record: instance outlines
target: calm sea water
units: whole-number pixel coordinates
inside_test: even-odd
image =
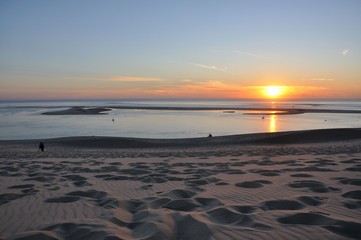
[[[109,100],[74,101],[64,100],[62,101],[14,101],[0,102],[0,140],[21,139],[37,139],[72,136],[108,136],[154,138],[175,138],[204,137],[211,133],[213,136],[251,133],[330,128],[361,127],[361,114],[310,113],[294,115],[273,115],[264,117],[257,115],[245,115],[248,111],[236,111],[232,113],[211,110],[207,111],[145,110],[114,110],[105,115],[66,115],[62,116],[40,115],[44,112],[60,110],[73,106],[139,106],[210,107],[278,107],[290,108],[294,107],[314,109],[335,109],[342,110],[346,109],[361,110],[361,101],[327,101],[289,102],[271,102],[231,100]]]

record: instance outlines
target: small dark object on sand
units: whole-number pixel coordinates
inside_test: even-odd
[[[39,145],[39,151],[44,152],[44,149],[45,147],[43,142],[40,142]]]

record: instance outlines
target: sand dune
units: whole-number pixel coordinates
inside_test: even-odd
[[[360,129],[338,129],[267,134],[257,134],[195,139],[181,139],[167,140],[90,137],[51,139],[45,141],[45,152],[37,152],[37,140],[15,141],[2,141],[0,147],[0,239],[27,240],[68,239],[72,240],[89,239],[300,239],[361,239],[360,213],[361,207],[361,148]],[[338,133],[339,138],[330,136]],[[286,141],[291,144],[280,144]]]
[[[260,133],[237,135],[221,136],[198,138],[170,139],[156,139],[134,138],[110,137],[101,137],[97,136],[85,137],[66,137],[62,138],[46,139],[47,145],[63,146],[67,147],[84,148],[163,148],[181,148],[185,147],[190,148],[203,147],[239,145],[260,144],[298,144],[313,143],[338,142],[348,140],[361,140],[361,128],[341,128],[339,129],[330,129],[310,130],[268,133]],[[41,140],[9,140],[1,141],[0,139],[0,144],[5,146],[9,145],[13,146],[17,144],[30,146],[38,143]]]

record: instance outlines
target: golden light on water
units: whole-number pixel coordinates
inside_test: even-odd
[[[269,132],[276,132],[277,130],[277,124],[276,119],[277,121],[276,116],[277,115],[270,115],[269,126]]]

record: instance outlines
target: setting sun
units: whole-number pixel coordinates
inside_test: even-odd
[[[274,98],[278,97],[284,93],[284,87],[280,86],[266,86],[265,89],[265,94],[267,97]]]

